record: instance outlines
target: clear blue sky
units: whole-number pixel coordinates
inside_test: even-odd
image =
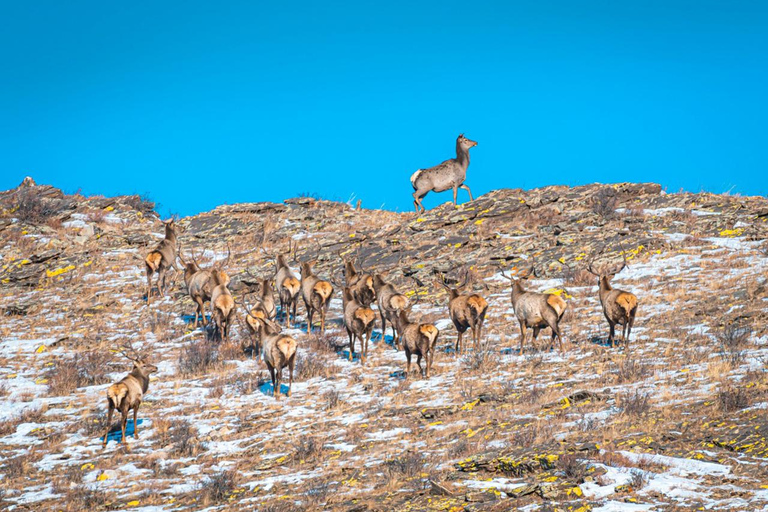
[[[410,173],[453,156],[456,136],[461,132],[480,143],[473,151],[467,181],[476,196],[496,188],[625,181],[657,181],[669,189],[757,194],[768,193],[768,1],[624,1],[374,2],[181,2],[31,2],[2,0],[0,55],[0,189],[14,187],[26,174],[69,191],[109,195],[145,192],[162,205],[162,212],[193,213],[224,203],[285,199],[306,192],[345,201],[354,193],[367,206],[411,210]],[[450,199],[450,193],[427,196],[428,207]]]

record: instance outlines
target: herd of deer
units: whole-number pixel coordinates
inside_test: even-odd
[[[392,326],[395,349],[404,351],[407,361],[405,376],[410,374],[412,356],[416,356],[416,363],[423,377],[429,378],[439,331],[434,324],[409,319],[414,305],[390,283],[385,282],[381,275],[358,271],[352,261],[344,261],[345,283],[320,278],[312,272],[314,261],[300,262],[300,279],[287,264],[290,257],[296,258],[297,246],[289,247],[288,255],[280,254],[275,257],[276,269],[274,278],[257,279],[254,306],[236,302],[228,287],[230,279],[224,268],[230,261],[230,252],[222,264],[216,264],[209,270],[201,268],[194,254],[189,262],[182,255],[177,237],[178,226],[173,219],[165,222],[165,237],[145,258],[148,304],[153,296],[152,278],[155,274],[159,294],[166,292],[166,272],[171,268],[177,271],[176,258],[182,262],[184,280],[189,296],[196,305],[194,328],[198,327],[198,318],[206,326],[205,302],[209,302],[214,335],[228,342],[230,328],[235,319],[236,305],[243,307],[245,324],[250,335],[242,348],[261,355],[270,373],[275,398],[280,394],[283,368],[289,369],[288,397],[290,396],[297,345],[296,338],[283,333],[278,321],[278,311],[284,324],[296,322],[299,294],[303,300],[306,311],[307,333],[311,332],[315,315],[319,316],[321,333],[325,332],[327,314],[335,286],[342,289],[344,327],[348,335],[350,360],[354,359],[356,339],[360,341],[359,359],[365,363],[376,317],[371,306],[376,302],[383,339],[388,323]],[[550,328],[552,332],[551,348],[557,339],[561,353],[563,348],[559,324],[568,306],[559,295],[526,291],[522,282],[535,273],[534,266],[518,270],[513,276],[500,273],[512,282],[511,302],[520,327],[519,351],[522,355],[528,327],[532,329],[534,341],[542,329]],[[469,283],[469,274],[465,271],[462,281],[451,287],[442,274],[437,274],[437,284],[447,289],[449,315],[457,331],[455,353],[462,353],[462,336],[469,329],[475,349],[479,347],[489,302],[479,294],[461,292]],[[122,439],[124,443],[128,413],[134,411],[134,436],[137,437],[136,415],[149,383],[149,374],[157,370],[128,345],[120,352],[135,364],[131,373],[107,390],[110,423],[114,408],[122,414]],[[613,347],[616,324],[622,325],[622,338],[627,346],[638,305],[636,296],[629,292],[611,288],[610,280],[627,265],[626,256],[619,267],[595,269],[591,262],[587,270],[598,277],[600,303],[610,327],[609,342]],[[275,290],[281,304],[279,310],[274,301]],[[425,368],[420,365],[423,357]]]
[[[283,333],[277,317],[280,310],[284,324],[296,322],[299,294],[303,300],[306,311],[307,333],[311,332],[315,315],[319,316],[321,333],[325,333],[326,317],[335,286],[342,290],[344,328],[348,334],[350,362],[354,358],[356,341],[360,340],[360,361],[365,363],[376,317],[371,305],[377,304],[383,339],[387,330],[387,321],[392,326],[394,347],[405,352],[407,362],[405,376],[409,375],[413,355],[422,376],[429,378],[439,331],[434,324],[410,320],[413,303],[380,275],[357,271],[352,261],[344,261],[345,284],[320,278],[312,270],[314,261],[300,262],[300,278],[296,276],[288,264],[288,256],[295,258],[297,246],[289,247],[288,255],[278,254],[275,259],[276,269],[274,278],[257,279],[256,306],[239,303],[245,312],[245,324],[250,335],[242,349],[250,349],[253,356],[260,354],[270,373],[274,396],[279,397],[284,367],[289,369],[288,397],[291,392],[297,344],[296,338]],[[209,302],[214,335],[227,342],[238,304],[229,289],[230,278],[223,268],[229,264],[230,252],[223,264],[214,265],[210,270],[203,270],[192,253],[192,261],[186,261],[180,249],[175,220],[165,221],[165,238],[145,258],[148,304],[152,295],[152,279],[155,274],[159,294],[165,295],[167,271],[181,261],[187,292],[196,306],[193,329],[197,329],[199,318],[206,327],[205,302]],[[559,295],[525,291],[522,281],[535,273],[532,266],[517,272],[513,277],[501,274],[512,282],[511,302],[520,326],[519,354],[522,354],[528,328],[532,329],[534,342],[542,329],[552,329],[552,347],[557,339],[561,353],[563,346],[559,324],[568,306]],[[469,162],[469,150],[478,144],[460,134],[456,140],[456,157],[431,168],[418,170],[411,177],[416,212],[425,211],[421,201],[429,191],[441,192],[452,189],[454,206],[459,188],[467,189],[472,201],[471,190],[464,183]],[[480,294],[461,292],[470,283],[466,272],[462,281],[452,288],[440,273],[437,283],[447,290],[449,315],[457,331],[455,352],[461,354],[463,333],[470,330],[475,350],[479,347],[488,304]],[[149,374],[157,370],[127,345],[121,353],[134,362],[133,372],[107,390],[110,424],[114,409],[120,410],[123,443],[129,411],[134,412],[134,436],[137,437],[136,415],[149,383]],[[630,336],[638,304],[635,294],[611,288],[610,280],[626,266],[626,256],[620,267],[596,270],[591,263],[587,270],[598,277],[600,302],[610,327],[609,342],[613,347],[616,325],[622,325],[622,336],[626,346]],[[275,290],[280,302],[279,311],[274,300]],[[426,367],[420,366],[423,357]]]

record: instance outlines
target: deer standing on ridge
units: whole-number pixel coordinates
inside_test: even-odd
[[[166,274],[168,268],[171,267],[178,271],[176,267],[177,249],[178,245],[176,232],[178,227],[175,223],[175,219],[171,217],[168,221],[164,221],[165,229],[165,238],[148,254],[144,260],[147,280],[147,303],[150,302],[152,291],[152,277],[154,273],[158,274],[157,282],[158,288],[158,292],[161,296],[165,294]]]
[[[627,266],[626,252],[622,249],[623,261],[618,268],[600,269],[594,270],[592,261],[588,266],[588,271],[598,277],[599,296],[604,315],[610,326],[609,339],[610,345],[614,348],[615,325],[622,325],[622,338],[626,347],[628,347],[629,339],[636,315],[638,304],[638,299],[634,294],[620,289],[613,289],[610,283],[612,278]]]
[[[533,265],[524,272],[522,271],[517,272],[517,278],[507,276],[502,270],[502,275],[513,283],[511,294],[511,302],[520,326],[521,332],[519,354],[523,354],[523,346],[526,336],[526,328],[533,328],[533,341],[535,341],[541,329],[549,327],[552,331],[552,347],[556,338],[559,343],[560,351],[563,351],[562,339],[559,327],[559,323],[565,312],[567,305],[562,298],[554,294],[539,293],[526,291],[522,286],[521,280],[529,278],[533,271]]]
[[[430,191],[441,192],[452,189],[454,207],[457,203],[457,194],[459,188],[467,190],[472,202],[473,198],[470,188],[464,183],[466,177],[466,173],[470,162],[469,149],[477,145],[477,142],[469,139],[460,134],[456,141],[456,158],[450,159],[430,168],[417,170],[411,177],[411,181],[414,191],[413,195],[414,203],[417,213],[426,211],[421,201]]]
[[[134,439],[138,439],[138,433],[137,414],[144,395],[147,391],[150,379],[149,375],[159,369],[155,366],[147,363],[131,346],[122,346],[121,354],[133,362],[133,369],[128,375],[118,382],[113,384],[107,389],[108,409],[107,424],[102,446],[106,447],[110,430],[113,412],[116,408],[121,414],[121,427],[122,433],[121,442],[128,448],[125,444],[125,437],[127,421],[129,411],[133,410]],[[130,355],[125,352],[131,351]]]

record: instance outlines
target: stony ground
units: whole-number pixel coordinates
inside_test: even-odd
[[[403,376],[405,358],[378,329],[367,362],[349,361],[340,319],[341,299],[336,292],[328,333],[307,335],[295,325],[286,330],[300,342],[293,396],[274,399],[265,366],[240,346],[249,341],[240,310],[230,344],[213,343],[202,329],[191,331],[192,304],[178,274],[168,295],[147,307],[142,259],[163,231],[151,204],[139,197],[70,197],[48,186],[25,186],[0,194],[0,309],[0,508],[11,510],[510,510],[760,510],[768,508],[768,399],[766,315],[768,308],[767,267],[768,199],[702,194],[666,194],[653,183],[495,191],[454,209],[449,203],[422,215],[362,209],[306,197],[283,202],[230,205],[180,221],[183,251],[209,264],[225,261],[229,246],[233,293],[239,301],[257,276],[274,273],[271,255],[299,241],[298,260],[318,258],[317,274],[341,280],[341,257],[356,258],[369,270],[380,272],[417,302],[413,312],[442,329],[432,377]],[[548,332],[518,355],[519,332],[509,298],[510,284],[500,273],[534,263],[537,274],[525,283],[529,289],[561,294],[570,305],[563,322],[566,352],[550,351]],[[116,349],[130,341],[159,366],[139,414],[139,438],[121,444],[115,431],[104,450],[105,388],[131,369]],[[446,293],[435,284],[435,270],[456,279],[467,268],[475,277],[473,288],[490,302],[485,340],[459,356],[451,350],[456,334],[448,317]],[[617,286],[635,292],[641,304],[629,347],[607,347],[607,326],[600,309],[595,278],[585,270],[588,262],[621,262],[623,251],[630,265],[614,279]]]

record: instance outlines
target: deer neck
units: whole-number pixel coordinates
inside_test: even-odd
[[[464,170],[466,170],[470,162],[469,150],[462,147],[460,143],[457,141],[456,150],[457,155],[456,160]]]
[[[606,277],[601,277],[600,279],[599,292],[601,300],[612,290],[612,285],[611,287],[610,283]]]
[[[138,368],[134,368],[130,374],[140,383],[143,393],[146,393],[148,389],[149,379],[149,375],[144,373],[140,370]]]
[[[170,241],[175,245],[177,241],[175,232],[174,230],[170,225],[166,225],[165,230],[165,239]]]
[[[512,299],[513,304],[517,302],[522,295],[526,292],[518,280],[514,282],[511,293]]]

